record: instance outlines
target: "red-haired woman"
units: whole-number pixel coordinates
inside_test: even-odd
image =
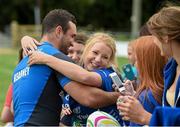
[[[124,100],[125,102],[121,103],[123,102],[118,103],[118,109],[120,110],[120,114],[122,115],[125,120],[129,120],[132,121],[130,125],[134,126],[146,124],[145,123],[142,118],[138,121],[142,120],[143,122],[136,122],[138,118],[137,116],[141,114],[133,114],[133,110],[138,110],[138,109],[143,107],[146,111],[152,114],[156,106],[160,106],[162,104],[161,100],[163,93],[163,69],[166,62],[167,61],[165,57],[161,56],[161,54],[160,50],[156,44],[154,42],[154,37],[152,36],[145,36],[137,39],[134,46],[135,50],[135,54],[136,60],[135,65],[137,68],[139,75],[140,84],[139,85],[135,96],[140,102],[142,106],[140,107],[140,103],[137,107],[131,107],[134,106],[129,104],[131,104],[131,100],[135,100],[135,98],[133,97],[128,97],[128,99]],[[134,119],[130,119],[129,115],[134,115]],[[119,97],[120,100],[124,99],[124,97]],[[147,116],[141,116],[143,117],[141,118],[145,117]],[[133,123],[133,122],[135,122],[137,123]]]

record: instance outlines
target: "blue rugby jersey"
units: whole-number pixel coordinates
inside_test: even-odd
[[[166,98],[167,91],[171,86],[175,79],[176,74],[176,70],[178,65],[175,59],[174,58],[170,58],[164,69],[164,86],[163,99],[162,103],[163,103],[162,107],[157,107],[153,113],[149,124],[151,126],[180,126],[180,75],[177,81],[175,93],[175,98],[174,107],[171,107]]]
[[[64,116],[61,122],[65,124],[65,125],[72,126],[74,124],[80,126],[85,126],[86,124],[87,119],[90,114],[97,110],[97,109],[90,108],[82,105],[77,102],[70,97],[69,100],[69,104],[72,111],[73,112],[71,116]],[[102,80],[102,84],[101,88],[105,91],[107,91],[112,92],[113,90],[112,85],[112,81],[110,77],[109,78],[109,74],[113,72],[114,71],[110,68],[106,68],[102,69],[95,70],[96,74],[97,73],[101,76]],[[111,115],[118,120],[121,125],[123,125],[123,122],[119,114],[119,111],[117,109],[116,104],[102,108],[98,109],[105,112]],[[61,80],[61,84],[64,86],[70,82],[71,82],[71,79],[65,77]],[[128,124],[128,123],[129,122],[125,123]]]
[[[46,126],[51,125],[58,126],[59,124],[62,101],[62,100],[59,94],[62,90],[62,86],[59,83],[64,76],[61,74],[56,72],[52,69],[49,67],[45,65],[33,65],[29,67],[27,64],[28,59],[27,55],[16,67],[13,74],[12,78],[13,86],[13,97],[14,119],[14,124],[15,126],[28,125],[42,125]],[[53,45],[47,42],[44,42],[40,47],[39,45],[38,50],[54,56],[56,57],[64,60],[71,61],[71,59],[57,49],[53,47]]]

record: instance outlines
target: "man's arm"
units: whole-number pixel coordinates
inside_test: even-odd
[[[10,84],[7,92],[6,95],[5,103],[3,109],[1,113],[1,118],[0,118],[3,123],[15,121],[12,119],[14,119],[13,117],[13,113],[11,112],[12,100],[12,84]]]
[[[79,103],[85,106],[92,108],[100,108],[111,105],[116,103],[116,101],[120,94],[117,92],[106,92],[98,88],[84,85],[73,81],[70,82],[64,86],[64,90],[74,99]]]

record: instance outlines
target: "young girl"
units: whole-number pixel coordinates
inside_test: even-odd
[[[80,62],[83,67],[83,68],[79,66],[56,58],[43,53],[38,52],[34,52],[30,54],[29,58],[29,65],[36,64],[45,64],[60,72],[70,78],[65,78],[62,84],[66,85],[70,82],[73,82],[69,79],[71,79],[75,81],[83,83],[91,86],[98,87],[106,91],[113,91],[111,77],[110,79],[109,74],[113,72],[113,71],[110,66],[116,64],[115,56],[116,50],[115,40],[108,35],[103,33],[96,33],[89,38],[86,45]],[[81,105],[76,102],[70,97],[70,106],[73,113],[72,116],[73,121],[81,125],[85,125],[86,124],[86,120],[89,115],[90,114],[95,111],[95,109],[89,108]],[[122,126],[122,121],[118,113],[118,109],[117,111],[116,106],[115,104],[107,107],[101,108],[99,109],[110,114],[116,118]]]

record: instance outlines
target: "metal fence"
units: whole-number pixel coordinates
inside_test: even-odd
[[[11,24],[11,31],[12,41],[12,45],[13,47],[17,47],[20,46],[20,41],[23,36],[28,35],[38,40],[40,39],[41,32],[42,30],[41,25],[21,25],[19,24],[15,21],[14,20]]]

